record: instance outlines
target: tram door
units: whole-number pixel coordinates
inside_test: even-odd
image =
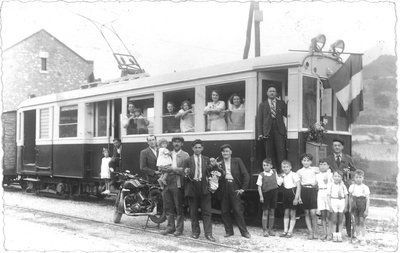
[[[35,171],[36,161],[37,155],[37,151],[35,139],[36,131],[36,110],[28,110],[30,111],[25,111],[23,117],[24,117],[23,124],[23,153],[22,157],[23,161],[23,170],[26,171]]]
[[[121,138],[121,113],[122,107],[121,109],[122,100],[120,99],[114,99],[112,102],[110,117],[111,116],[110,132],[113,139],[117,138]]]
[[[267,100],[267,89],[270,84],[274,84],[277,88],[277,98],[282,100],[287,101],[286,97],[287,95],[287,71],[272,71],[270,72],[260,72],[258,82],[259,86],[258,87],[258,105]],[[264,143],[263,141],[257,141],[256,148],[256,158],[257,164],[256,168],[262,168],[262,161],[266,155]],[[287,126],[287,122],[286,123]]]

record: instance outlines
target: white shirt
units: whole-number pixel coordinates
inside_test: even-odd
[[[304,167],[297,171],[297,173],[300,179],[301,185],[315,185],[317,184],[316,175],[317,174],[319,173],[319,168],[310,166],[311,167],[305,168]]]
[[[262,174],[259,174],[257,180],[256,185],[261,186],[262,186],[262,175],[269,176],[271,176],[273,174],[273,170],[271,170],[268,172],[263,171]],[[280,185],[282,184],[283,180],[281,177],[279,177],[277,173],[275,173],[277,181],[277,184]]]
[[[150,147],[149,147],[155,156],[158,157],[157,155],[157,151],[154,149]]]
[[[277,99],[276,98],[274,99],[269,99],[268,97],[268,100],[270,108],[272,108],[272,101],[276,102],[275,103],[275,108],[276,110],[276,105]]]
[[[317,182],[318,184],[318,188],[321,189],[327,189],[328,185],[328,184],[333,183],[333,175],[330,169],[329,169],[325,172],[320,172],[320,173],[316,175]],[[325,179],[327,179],[327,181],[325,184]]]
[[[291,171],[287,174],[283,173],[283,184],[286,189],[290,189],[296,187],[300,179],[299,178],[297,174]]]
[[[364,184],[363,183],[359,185],[354,183],[355,184],[350,185],[349,189],[349,193],[353,196],[355,197],[359,197],[363,196],[366,197],[370,195],[370,191],[368,186]]]
[[[178,154],[182,151],[180,149],[177,153],[175,150],[173,151],[171,157],[172,155],[172,168],[177,168],[177,160],[176,162],[177,154]]]
[[[201,179],[202,177],[202,167],[201,165],[202,159],[201,155],[197,156],[198,155],[194,155],[195,167],[195,179]],[[197,174],[198,172],[198,176]]]
[[[340,198],[341,197],[344,198],[346,194],[347,196],[348,194],[348,192],[346,187],[343,182],[339,184],[337,184],[333,183],[329,185],[328,186],[328,194],[330,197],[337,198],[339,197],[339,190],[341,194]]]
[[[233,177],[231,173],[231,159],[227,160],[229,161],[224,160],[225,167],[226,171],[225,179],[232,180],[233,180]]]

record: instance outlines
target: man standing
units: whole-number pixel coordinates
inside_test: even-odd
[[[157,157],[156,136],[150,134],[147,138],[148,147],[140,152],[140,170],[146,175],[148,182],[156,184],[157,182],[158,176],[160,173],[157,168],[156,164],[157,162]]]
[[[343,172],[343,181],[347,188],[348,189],[351,184],[351,172],[356,170],[353,160],[351,156],[343,153],[344,143],[342,139],[337,138],[333,140],[332,149],[333,153],[328,156],[327,160],[332,171],[332,172],[339,171]],[[351,238],[351,219],[349,211],[345,209],[345,222],[347,234]],[[348,202],[347,205],[348,207]]]
[[[244,209],[241,196],[248,187],[250,179],[248,172],[240,158],[232,158],[232,148],[229,144],[225,144],[220,147],[220,149],[223,159],[222,164],[222,168],[225,172],[225,178],[221,184],[221,215],[224,225],[226,234],[225,237],[233,236],[234,234],[230,213],[231,209],[233,209],[234,216],[238,227],[242,236],[246,238],[251,238],[246,226],[243,214]]]
[[[109,163],[109,167],[114,168],[112,169],[116,172],[121,172],[122,168],[122,163],[121,165],[122,158],[121,153],[122,155],[122,144],[120,139],[117,138],[113,140],[114,147],[113,145],[113,148],[112,157]]]
[[[164,168],[163,171],[168,173],[166,181],[167,181],[167,185],[164,187],[163,192],[164,205],[167,218],[167,229],[162,232],[163,235],[172,234],[173,232],[174,236],[181,236],[183,232],[184,223],[183,210],[183,191],[184,177],[183,179],[184,171],[183,167],[185,160],[189,158],[188,153],[182,150],[184,139],[179,136],[172,138],[173,149],[172,154],[172,165]],[[176,218],[176,227],[175,224],[175,216]]]
[[[258,117],[257,122],[258,140],[264,140],[265,148],[266,158],[271,158],[273,162],[274,168],[276,168],[279,174],[281,171],[280,165],[282,161],[286,159],[286,137],[287,133],[283,117],[287,117],[287,105],[282,101],[277,99],[277,89],[274,84],[270,84],[267,88],[267,95],[268,99],[260,104],[257,117]]]
[[[212,234],[211,211],[211,194],[208,190],[208,186],[206,176],[206,170],[209,163],[209,158],[201,154],[203,150],[203,144],[201,140],[198,139],[192,142],[192,149],[194,154],[184,162],[185,174],[187,179],[185,183],[185,197],[188,197],[189,201],[192,231],[191,238],[198,239],[200,234],[200,230],[198,212],[198,208],[201,207],[202,216],[205,238],[210,241],[215,242],[215,240]]]

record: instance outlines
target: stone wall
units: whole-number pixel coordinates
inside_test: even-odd
[[[16,111],[12,111],[2,114],[3,130],[2,142],[3,154],[3,159],[2,166],[4,175],[12,175],[16,173],[16,154],[17,150],[16,149]]]

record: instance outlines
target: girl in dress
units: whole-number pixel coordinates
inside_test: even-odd
[[[180,118],[180,126],[181,132],[194,132],[194,115],[193,111],[191,107],[191,103],[187,100],[186,100],[181,103],[181,109],[175,116],[175,118]]]
[[[110,160],[111,162],[111,157],[109,157],[109,150],[105,148],[103,148],[103,153],[104,157],[102,158],[101,165],[101,171],[100,175],[101,179],[104,179],[106,188],[106,190],[101,193],[103,194],[109,194],[110,192],[110,171],[113,169],[109,167]]]
[[[170,151],[167,149],[168,143],[168,142],[165,138],[161,138],[163,139],[160,139],[158,144],[159,148],[158,153],[159,151],[159,154],[157,160],[157,164],[156,164],[160,171],[162,171],[162,168],[167,166],[171,166],[172,164],[172,160]],[[164,172],[163,172],[158,180],[159,183],[161,188],[163,188],[168,183],[166,181],[168,173]]]
[[[219,93],[215,90],[213,90],[211,94],[212,98],[212,102],[208,102],[208,103],[204,110],[204,115],[207,115],[209,123],[209,127],[210,131],[226,131],[227,129],[227,125],[225,119],[225,102],[219,100]]]
[[[243,130],[245,125],[245,107],[243,103],[242,99],[239,95],[235,93],[230,97],[229,102],[228,119],[228,130]]]

